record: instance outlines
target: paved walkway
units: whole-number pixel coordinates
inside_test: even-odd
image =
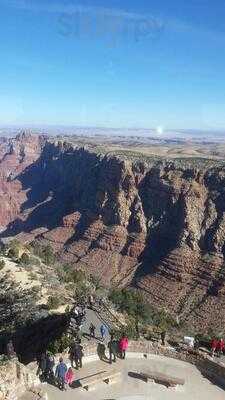
[[[204,378],[195,366],[176,360],[170,359],[160,356],[156,357],[154,356],[149,359],[139,359],[127,358],[127,360],[118,360],[116,364],[110,365],[106,362],[99,361],[86,364],[80,371],[74,371],[76,379],[82,382],[82,378],[105,371],[115,369],[121,372],[121,380],[112,385],[108,385],[102,382],[96,386],[94,391],[88,392],[79,387],[71,388],[64,392],[59,391],[56,387],[49,385],[44,386],[47,392],[49,400],[108,400],[112,399],[119,400],[196,400],[225,400],[225,392],[212,384],[208,380]],[[132,372],[141,372],[155,371],[185,379],[185,386],[177,389],[168,389],[161,385],[153,383],[146,383],[129,375]]]
[[[100,329],[101,325],[104,324],[105,326],[109,326],[107,325],[107,321],[103,320],[99,314],[97,312],[90,309],[87,309],[86,312],[86,319],[81,329],[84,334],[89,334],[89,327],[92,322],[93,324],[96,328],[95,335],[96,333],[96,338],[101,338]],[[107,340],[109,340],[109,334],[107,329],[106,341]]]

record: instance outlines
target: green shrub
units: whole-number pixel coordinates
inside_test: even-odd
[[[31,256],[33,255],[29,256],[30,258],[30,265],[39,267],[41,266],[41,262],[40,259],[35,256]]]
[[[15,259],[19,257],[19,252],[22,247],[21,243],[16,239],[14,239],[5,245],[5,251],[7,255],[11,258]]]
[[[166,331],[172,327],[176,327],[177,325],[176,321],[172,318],[170,314],[164,309],[160,309],[162,310],[155,310],[152,315],[152,321],[153,325],[157,327],[159,331]]]
[[[36,240],[35,240],[29,245],[31,246],[31,250],[33,253],[35,255],[39,257],[41,257],[42,251],[42,247],[40,243]]]
[[[55,256],[52,247],[49,245],[42,245],[36,240],[31,244],[34,255],[40,257],[45,264],[49,265],[54,262],[55,262]]]
[[[31,290],[32,292],[32,297],[34,301],[38,301],[40,298],[41,297],[40,294],[41,293],[40,286],[36,285],[37,286],[33,286]]]
[[[8,257],[12,259],[17,259],[19,256],[19,249],[17,248],[10,248],[8,252]]]
[[[32,291],[37,294],[41,293],[40,292],[40,288],[41,289],[39,285],[34,286],[32,287]]]
[[[9,244],[9,248],[13,249],[17,249],[19,250],[22,246],[20,242],[16,239],[12,239],[14,240],[11,240]]]
[[[147,322],[150,320],[152,314],[152,310],[149,304],[146,303],[142,294],[139,292],[133,290],[121,289],[123,290],[117,289],[112,289],[109,295],[109,300],[113,302],[121,313],[125,312],[136,320],[138,321]]]
[[[84,282],[86,281],[86,277],[85,273],[81,270],[73,270],[70,275],[71,279],[71,281],[75,283],[76,284],[80,284],[78,283]]]
[[[66,264],[62,266],[60,265],[58,266],[57,271],[59,278],[62,282],[79,284],[82,282],[86,281],[86,277],[85,273],[81,270],[75,270],[73,266],[69,264]]]
[[[51,246],[49,245],[48,245],[43,248],[42,257],[44,263],[48,265],[49,265],[55,261],[55,258],[53,250]]]
[[[159,310],[154,309],[151,305],[146,302],[144,297],[142,293],[135,290],[122,289],[112,289],[109,295],[109,300],[113,302],[116,306],[119,311],[123,313],[126,312],[129,317],[131,322],[128,325],[128,330],[127,335],[130,335],[130,337],[139,337],[139,332],[143,332],[142,331],[143,326],[150,325],[155,327],[158,333],[165,331],[177,326],[175,321],[165,309]]]
[[[118,340],[124,335],[125,335],[130,339],[137,339],[137,332],[135,328],[135,324],[131,322],[124,327],[119,328],[121,329],[113,329],[110,333],[111,335],[112,333],[116,340]]]
[[[19,262],[21,263],[19,264],[28,265],[30,264],[30,258],[28,254],[27,253],[23,253],[20,258]]]
[[[210,343],[212,338],[211,337],[210,335],[197,334],[196,336],[195,334],[195,339],[199,344],[200,346],[209,347],[210,347]],[[217,336],[212,336],[215,337]]]
[[[91,288],[90,287],[86,281],[82,281],[74,285],[74,297],[75,301],[81,302],[86,301],[91,292]]]
[[[7,356],[5,355],[0,355],[0,366],[3,366],[8,363],[9,360]]]
[[[50,310],[53,309],[57,309],[60,305],[61,303],[58,297],[54,296],[49,296],[48,298],[47,305]]]
[[[64,277],[64,281],[68,283],[71,282],[75,284],[79,284],[86,281],[86,277],[84,272],[80,270],[74,270],[72,266],[70,268],[67,264],[63,269]]]
[[[29,250],[27,251],[32,252],[32,248],[31,244],[25,244],[24,246],[26,250]]]
[[[91,283],[94,285],[96,291],[102,288],[101,282],[101,278],[94,275],[91,275],[90,278]]]
[[[214,255],[210,253],[205,253],[202,258],[204,262],[209,263],[213,263],[214,261]]]
[[[72,342],[72,338],[70,337],[65,334],[60,338],[55,340],[50,343],[49,343],[47,351],[53,354],[61,353],[71,346]]]
[[[0,256],[4,256],[6,253],[6,249],[5,245],[1,244],[0,245]]]
[[[73,292],[73,298],[79,302],[85,301],[92,290],[91,284],[87,278],[85,273],[83,270],[79,269],[76,270],[72,265],[68,264],[62,266],[58,265],[57,268],[57,274],[60,282],[66,283],[65,284],[65,286],[69,291]]]
[[[0,260],[0,270],[2,270],[5,266],[5,261],[4,260]]]
[[[71,309],[72,308],[68,305],[67,304],[65,311],[66,314],[70,313]]]
[[[35,272],[30,272],[29,274],[29,278],[32,280],[37,280],[38,278],[37,274],[33,273]]]

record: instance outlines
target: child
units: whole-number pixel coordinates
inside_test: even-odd
[[[70,367],[66,373],[65,378],[65,383],[69,386],[73,383],[74,379],[74,374],[72,368]]]

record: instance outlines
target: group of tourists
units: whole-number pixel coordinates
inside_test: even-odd
[[[219,358],[224,353],[225,347],[225,343],[223,339],[221,338],[219,339],[213,338],[211,342],[211,355],[213,358],[216,354]]]
[[[52,381],[54,378],[54,371],[55,361],[54,356],[47,352],[48,353],[43,353],[39,356],[37,357],[38,367],[37,375],[39,375],[41,381]]]
[[[68,368],[64,362],[62,357],[60,357],[59,362],[56,367],[54,373],[55,361],[54,356],[48,353],[42,353],[40,357],[37,361],[38,361],[38,369],[37,374],[42,382],[57,383],[58,387],[62,390],[66,390],[68,386],[71,386],[74,380],[74,373],[72,368],[73,364],[73,361],[71,361],[71,367]]]
[[[67,366],[62,357],[59,358],[59,362],[55,369],[55,361],[54,356],[49,353],[43,353],[37,358],[38,364],[38,369],[37,374],[42,382],[46,381],[52,383],[56,383],[60,390],[67,390],[68,387],[71,387],[75,379],[73,368],[77,369],[82,368],[82,359],[84,355],[83,348],[81,344],[81,340],[75,340],[71,346],[69,350],[69,357],[71,365],[70,367]],[[126,335],[122,335],[122,336],[119,340],[115,340],[114,335],[111,335],[110,340],[108,344],[109,356],[108,362],[112,365],[112,362],[116,362],[117,358],[125,359],[128,346],[128,339]]]
[[[55,371],[55,376],[57,380],[59,389],[62,390],[66,390],[68,386],[71,386],[74,380],[74,375],[72,367],[70,367],[68,368],[66,364],[64,362],[62,357],[61,357]]]
[[[120,356],[121,359],[125,359],[126,357],[126,352],[128,348],[128,343],[129,345],[128,339],[126,335],[122,335],[122,336],[118,342],[114,337],[112,334],[110,340],[108,344],[109,354],[109,361],[111,365],[113,363],[111,362],[116,362],[117,357]]]

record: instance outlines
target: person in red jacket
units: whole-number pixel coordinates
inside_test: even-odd
[[[123,335],[119,342],[119,350],[121,354],[121,358],[124,359],[125,359],[126,353],[126,351],[128,347],[128,339],[126,335]]]
[[[215,353],[216,349],[217,351],[218,342],[216,338],[213,338],[211,342],[211,356],[214,357]]]
[[[225,346],[225,343],[223,339],[222,338],[218,341],[217,346],[217,352],[219,358],[222,354],[223,354]]]

